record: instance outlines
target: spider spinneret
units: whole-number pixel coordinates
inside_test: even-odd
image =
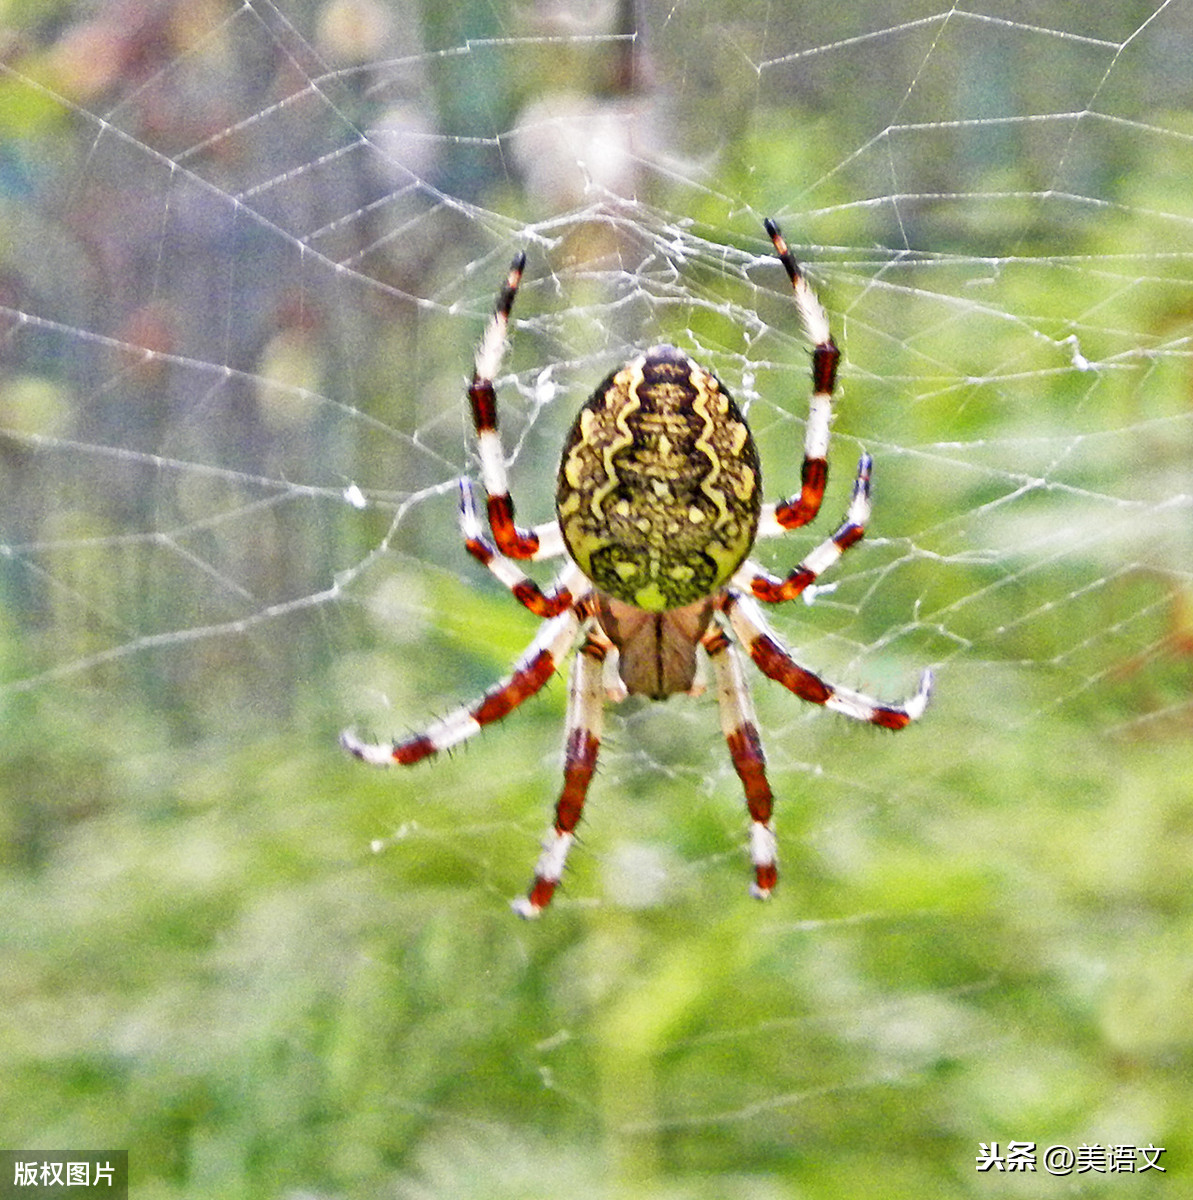
[[[773,801],[739,646],[761,671],[804,700],[888,729],[902,729],[926,711],[933,677],[925,670],[912,698],[887,706],[850,689],[830,684],[797,662],[771,629],[756,601],[776,603],[795,598],[862,537],[870,511],[871,458],[861,456],[845,520],[784,577],[771,575],[747,557],[757,537],[778,535],[809,523],[819,512],[826,485],[831,400],[840,356],[823,310],[773,219],[764,224],[791,283],[798,314],[812,343],[812,394],[804,444],[800,492],[771,506],[762,503],[758,452],[744,418],[721,381],[674,346],[657,344],[605,378],[579,412],[565,443],[556,488],[556,520],[530,530],[517,526],[498,431],[494,382],[504,351],[509,318],[525,264],[525,254],[516,255],[479,348],[468,394],[477,435],[491,543],[485,536],[471,483],[461,480],[460,525],[467,550],[545,623],[511,673],[477,700],[401,743],[370,743],[345,730],[340,742],[351,754],[374,765],[411,764],[464,740],[541,690],[569,649],[577,648],[570,685],[563,786],[529,892],[513,904],[526,918],[541,914],[558,886],[596,764],[606,689],[614,700],[636,692],[658,699],[680,692],[697,693],[697,651],[702,648],[714,670],[723,734],[744,790],[751,823],[752,895],[765,899],[777,883],[777,849],[772,820]],[[545,592],[514,561],[561,557],[569,562]],[[606,663],[616,666],[616,678],[606,684]]]

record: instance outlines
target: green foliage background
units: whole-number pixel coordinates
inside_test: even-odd
[[[252,178],[281,179],[281,135],[301,166],[332,144],[218,107],[220,69],[244,84],[246,112],[263,114],[282,91],[252,47],[281,44],[344,121],[367,126],[370,93],[315,59],[322,6],[212,3],[184,35],[175,14],[98,90],[60,49],[106,6],[0,6],[7,69],[0,81],[0,286],[7,325],[0,391],[0,1143],[19,1149],[128,1147],[137,1200],[225,1197],[769,1197],[1192,1194],[1193,958],[1189,508],[1190,6],[986,5],[969,25],[916,5],[645,5],[642,18],[676,170],[647,172],[613,250],[587,210],[551,218],[506,157],[501,139],[524,102],[560,84],[608,89],[610,44],[572,37],[486,49],[476,40],[542,33],[516,6],[460,4],[392,14],[419,46],[420,95],[456,147],[395,235],[394,257],[310,242],[353,272],[337,278],[302,259],[306,233],[274,237],[250,221],[222,231],[214,258],[174,230],[180,164],[253,205]],[[765,908],[746,901],[741,807],[708,697],[617,714],[564,899],[536,926],[514,921],[505,902],[524,885],[555,784],[564,689],[559,685],[459,753],[406,774],[371,772],[339,755],[335,735],[377,691],[370,719],[398,733],[491,684],[533,634],[534,620],[468,563],[455,541],[452,481],[466,462],[460,375],[517,231],[536,223],[506,431],[526,512],[547,512],[549,463],[570,402],[536,411],[532,380],[563,347],[566,383],[597,377],[593,329],[608,317],[611,345],[634,340],[640,320],[709,354],[728,381],[756,368],[753,422],[777,490],[793,485],[807,367],[774,277],[717,262],[717,244],[766,253],[755,215],[770,212],[805,246],[848,353],[827,513],[844,504],[851,458],[863,440],[880,462],[876,527],[830,596],[782,623],[810,663],[895,696],[930,662],[940,691],[923,725],[895,738],[794,709],[792,698],[755,686],[780,806],[783,887]],[[1165,1175],[1001,1175],[974,1170],[979,1141],[1164,1145]],[[705,249],[685,262],[675,305],[656,261],[652,307],[603,311],[609,254],[629,273],[669,236],[680,213]],[[370,197],[353,191],[351,155],[277,190],[360,228]],[[171,372],[139,359],[128,315],[172,304],[176,329],[214,294],[215,321],[178,331]],[[262,345],[281,330],[286,402],[315,397],[311,421],[227,376],[265,377]],[[191,154],[199,128],[153,124],[169,102],[244,136],[234,153]],[[789,56],[905,24],[846,53]],[[1000,116],[1082,111],[1093,120],[1001,123]],[[358,479],[373,501],[363,514],[333,498]],[[739,315],[759,304],[763,326],[744,349]],[[207,90],[168,89],[198,63]],[[105,213],[144,235],[116,243]]]

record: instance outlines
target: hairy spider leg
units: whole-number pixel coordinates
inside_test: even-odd
[[[545,592],[518,568],[515,562],[498,551],[484,536],[472,483],[465,477],[459,481],[460,493],[460,529],[467,551],[490,571],[514,596],[527,609],[541,617],[553,617],[573,605],[574,599],[570,584],[582,584],[583,577],[578,568],[570,564]]]
[[[768,898],[777,882],[777,843],[772,819],[773,797],[765,771],[765,756],[739,651],[719,625],[712,625],[701,640],[714,669],[722,730],[735,768],[742,784],[751,821],[750,851],[755,877],[750,889],[751,895],[760,899]]]
[[[519,252],[513,259],[506,280],[499,293],[495,308],[475,355],[473,376],[467,392],[477,435],[482,478],[487,498],[487,516],[498,550],[511,559],[531,559],[557,556],[564,551],[555,521],[529,530],[515,524],[515,509],[509,490],[505,460],[498,430],[496,394],[493,382],[500,368],[505,351],[510,315],[526,262],[525,253]]]
[[[531,886],[526,895],[511,902],[512,909],[523,918],[536,918],[550,902],[560,881],[595,768],[602,734],[604,694],[603,667],[610,645],[605,637],[594,627],[580,645],[572,666],[566,722],[563,787],[556,805],[554,820],[544,839]]]
[[[750,591],[758,599],[767,603],[779,603],[797,597],[848,550],[863,538],[871,509],[870,490],[872,458],[864,453],[859,461],[850,502],[842,522],[829,538],[819,544],[784,578],[775,577],[750,559],[746,561],[732,579],[734,586]]]
[[[820,705],[854,719],[897,731],[921,717],[928,703],[933,680],[930,669],[923,672],[919,687],[912,697],[899,704],[887,705],[856,691],[829,683],[798,663],[779,639],[753,600],[732,589],[728,589],[720,604],[729,620],[735,635],[761,671],[803,700]]]
[[[361,740],[353,730],[345,730],[339,739],[343,748],[366,763],[377,766],[410,765],[468,739],[484,726],[501,719],[541,689],[551,677],[576,638],[581,620],[572,607],[540,625],[538,634],[516,664],[514,670],[472,704],[458,708],[420,734],[400,742],[372,743]]]
[[[775,505],[772,517],[784,531],[808,524],[818,513],[824,496],[828,470],[829,427],[832,413],[832,401],[840,352],[832,336],[826,313],[787,244],[777,223],[768,217],[764,226],[774,245],[775,250],[790,279],[800,319],[813,346],[812,363],[813,390],[806,429],[800,493]]]

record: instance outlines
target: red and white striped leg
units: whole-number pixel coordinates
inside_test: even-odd
[[[556,805],[554,822],[545,837],[532,884],[526,896],[515,899],[510,906],[523,918],[536,918],[550,902],[560,881],[595,767],[602,733],[604,692],[603,667],[607,652],[606,641],[594,631],[581,644],[573,662],[567,715],[564,766],[564,784]]]
[[[776,222],[768,217],[764,225],[773,242],[777,254],[790,279],[799,316],[813,347],[812,366],[813,391],[806,430],[800,493],[767,510],[767,524],[785,530],[797,528],[810,522],[818,513],[825,493],[831,405],[840,353],[833,339],[826,313],[791,252]]]
[[[506,281],[499,294],[495,309],[476,352],[473,377],[467,392],[478,439],[478,451],[486,494],[488,519],[497,546],[504,555],[516,559],[538,558],[542,552],[542,541],[538,530],[516,526],[514,505],[510,495],[504,455],[498,431],[496,396],[493,382],[500,368],[505,350],[510,315],[525,265],[526,255],[520,251],[512,262]]]
[[[751,821],[750,851],[755,877],[750,889],[752,896],[761,899],[768,898],[777,882],[777,844],[772,820],[773,796],[765,773],[765,758],[740,655],[737,649],[718,625],[713,625],[702,640],[715,672],[721,726],[734,766],[741,780]]]
[[[787,601],[799,595],[850,548],[863,538],[870,511],[870,486],[872,458],[864,453],[859,462],[850,503],[842,523],[830,537],[816,547],[784,579],[774,576],[748,559],[733,577],[734,586],[750,591],[758,599],[768,603]]]
[[[894,730],[901,729],[920,717],[926,709],[931,692],[932,672],[924,670],[917,693],[900,704],[887,705],[853,690],[828,683],[796,661],[771,628],[757,605],[750,598],[730,589],[722,602],[722,608],[728,617],[737,638],[763,673],[781,684],[801,699],[818,704],[854,719]]]
[[[459,708],[433,724],[424,732],[401,742],[375,743],[362,741],[353,730],[345,730],[340,737],[341,747],[363,761],[375,766],[409,765],[464,741],[486,725],[499,720],[539,691],[551,677],[576,637],[581,622],[574,610],[569,609],[542,624],[537,636],[516,664],[512,673],[484,693],[477,702]]]
[[[460,478],[460,526],[466,549],[512,592],[515,598],[534,614],[544,617],[553,617],[575,603],[572,588],[586,590],[584,578],[577,567],[569,565],[546,592],[520,570],[514,561],[499,552],[484,536],[472,484],[467,478]]]

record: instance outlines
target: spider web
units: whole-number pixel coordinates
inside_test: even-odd
[[[1088,1004],[1108,1059],[1188,1050],[1164,947],[1189,909],[1172,897],[1188,804],[1169,785],[1187,766],[1193,621],[1189,286],[1193,262],[1193,14],[1188,3],[901,5],[400,5],[371,0],[111,0],[10,8],[0,73],[0,596],[12,879],[100,904],[109,881],[77,864],[102,853],[114,878],[193,916],[231,979],[272,946],[261,990],[291,1051],[318,1057],[296,1022],[348,972],[360,1025],[402,1036],[373,1002],[406,969],[430,988],[434,938],[454,979],[495,971],[524,1006],[486,1026],[486,1053],[514,1055],[521,1074],[478,1099],[414,1084],[383,1101],[403,1129],[383,1144],[401,1195],[498,1194],[484,1163],[505,1157],[508,1195],[556,1170],[550,1140],[575,1127],[613,1132],[626,1177],[659,1181],[701,1162],[734,1195],[742,1162],[830,1195],[784,1157],[798,1113],[865,1135],[895,1093],[960,1060],[967,1085],[950,1159],[911,1149],[921,1172],[970,1188],[977,1140],[1152,1141],[1171,1133],[1160,1089],[1129,1102],[1062,1035],[1030,1034],[1004,1011],[1051,970],[1035,1021]],[[504,899],[525,884],[557,784],[565,689],[558,683],[457,754],[407,773],[373,773],[341,759],[334,738],[346,724],[401,737],[490,685],[534,635],[535,622],[464,553],[455,525],[457,479],[477,472],[463,391],[472,353],[514,250],[529,255],[498,399],[519,516],[547,520],[562,433],[594,383],[644,345],[671,340],[713,369],[748,411],[772,499],[796,489],[810,376],[807,348],[761,220],[776,216],[823,299],[844,354],[824,512],[813,529],[758,549],[768,568],[786,571],[842,513],[858,453],[875,456],[875,514],[867,537],[804,603],[773,614],[801,661],[833,680],[897,701],[931,665],[939,693],[921,727],[895,738],[851,726],[753,679],[779,812],[784,890],[769,909],[746,908],[743,805],[709,696],[611,711],[582,846],[546,938],[502,925]],[[1082,1074],[1072,1106],[1027,1103],[1031,1087],[988,1065],[990,1045],[1065,1061],[1035,1082],[1049,1096]],[[134,1062],[159,1060],[111,1013],[65,1042],[71,1055],[119,1042]],[[96,1119],[39,1123],[36,1111],[4,1144],[45,1132],[131,1136]],[[349,1188],[380,1166],[302,1167],[293,1186]],[[158,961],[130,989],[158,998],[190,975]],[[584,991],[534,1010],[526,996],[572,969]],[[599,1194],[606,1163],[589,1147],[573,1163],[575,1189]],[[804,1140],[849,1169],[862,1147],[809,1128]],[[79,938],[132,939],[129,915],[71,928]],[[26,897],[14,910],[21,927],[45,930],[43,903]],[[700,1092],[717,1054],[733,1060],[733,1082]],[[490,1001],[473,983],[452,999],[456,1016]],[[199,1028],[155,1010],[142,1026],[160,1032]],[[811,1072],[787,1040],[818,1047],[826,1069]],[[797,982],[783,980],[766,944],[799,962]],[[306,959],[305,922],[336,930]],[[258,1026],[236,1005],[223,1016],[249,1040]],[[1139,961],[1154,999],[1134,1017]],[[260,847],[269,865],[248,876],[242,845]],[[891,945],[914,948],[906,976],[890,966]],[[1127,932],[1105,916],[1115,903],[1133,905]],[[750,1002],[725,1013],[709,998],[723,990]],[[268,1100],[248,1089],[246,1127]],[[161,1151],[146,1171],[178,1178]]]

